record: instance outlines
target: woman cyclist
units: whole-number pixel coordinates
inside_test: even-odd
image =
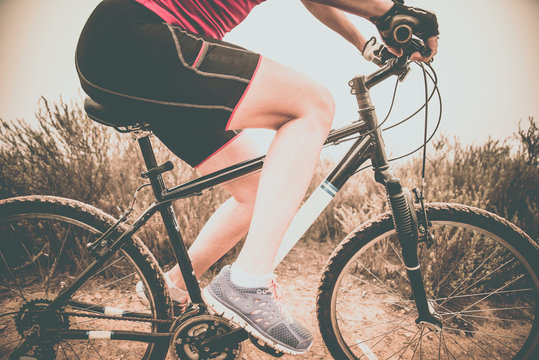
[[[261,341],[280,351],[293,354],[305,352],[312,343],[312,333],[288,315],[279,302],[273,272],[273,263],[282,238],[306,191],[333,119],[334,105],[331,95],[324,87],[299,73],[260,55],[221,40],[223,36],[241,22],[254,7],[265,0],[103,0],[90,16],[81,34],[76,55],[76,66],[84,91],[96,101],[113,106],[128,106],[147,115],[152,131],[177,155],[201,173],[206,174],[259,155],[252,139],[240,130],[251,128],[264,128],[276,131],[261,172],[223,186],[232,196],[212,216],[190,248],[189,253],[197,278],[247,234],[245,244],[233,265],[225,267],[204,292],[205,301],[219,313],[245,328]],[[371,20],[382,32],[394,18],[403,14],[418,19],[414,33],[424,39],[431,51],[430,55],[414,54],[412,60],[429,61],[437,51],[437,18],[431,13],[387,0],[302,0],[305,6],[315,17],[349,41],[369,60],[375,60],[385,48],[374,40],[367,41],[349,21],[343,11]],[[177,265],[165,275],[173,301],[184,302],[188,296]]]

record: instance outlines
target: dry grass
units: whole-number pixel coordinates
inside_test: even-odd
[[[44,194],[68,197],[92,204],[116,216],[130,204],[135,189],[143,182],[139,176],[143,163],[135,142],[131,141],[129,135],[119,135],[113,130],[97,124],[87,118],[79,105],[60,102],[52,105],[42,98],[40,113],[36,114],[37,126],[31,126],[24,122],[0,120],[0,198],[30,194]],[[535,121],[530,117],[528,129],[519,128],[515,135],[504,142],[490,140],[484,144],[464,146],[455,139],[440,138],[432,145],[427,166],[427,179],[426,198],[433,201],[449,201],[478,206],[495,212],[516,223],[536,239],[539,232],[538,197],[539,172],[537,157],[539,134]],[[336,244],[348,232],[362,222],[384,211],[386,207],[383,187],[375,183],[369,169],[352,178],[337,196],[333,204],[316,221],[305,236],[313,241],[329,241]],[[223,191],[215,190],[196,197],[176,202],[175,207],[184,238],[188,244],[192,242],[208,218],[227,197]],[[157,215],[141,231],[140,235],[163,265],[171,264],[173,260],[165,231]],[[196,177],[195,172],[169,152],[164,146],[154,140],[158,161],[173,160],[177,168],[165,176],[167,185],[175,185]],[[397,174],[408,187],[411,183],[420,184],[421,160],[412,157],[407,163],[396,166]],[[334,164],[323,160],[312,182],[311,191],[329,172]],[[150,189],[142,191],[137,204],[135,213],[148,206],[153,201]]]

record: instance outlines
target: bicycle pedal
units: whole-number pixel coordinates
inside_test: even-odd
[[[249,339],[253,345],[259,349],[260,350],[274,357],[281,357],[285,354],[265,344],[260,342],[261,341],[251,335],[249,335]]]

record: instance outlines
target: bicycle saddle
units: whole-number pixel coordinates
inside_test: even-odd
[[[149,127],[146,121],[147,117],[146,114],[139,112],[137,108],[133,107],[128,107],[123,105],[119,106],[106,106],[93,100],[89,97],[86,97],[84,101],[84,108],[89,118],[101,124],[112,127],[121,132],[129,132]]]

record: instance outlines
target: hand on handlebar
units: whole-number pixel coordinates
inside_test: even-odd
[[[382,44],[376,44],[375,38],[371,38],[367,43],[363,52],[363,56],[369,61],[371,61],[380,66],[386,63],[391,58],[406,56],[408,58],[413,61],[430,62],[437,52],[438,44],[438,40],[437,35],[428,39],[427,44],[424,44],[421,40],[414,38],[405,46],[402,48],[397,48],[386,46]],[[368,48],[372,45],[376,50],[379,47],[384,49],[377,52],[385,55],[381,57],[372,57],[371,53],[375,54],[376,52]]]
[[[430,62],[436,54],[437,53],[438,45],[438,38],[437,36],[433,36],[429,38],[428,37],[426,44],[424,44],[426,48],[426,49],[430,51],[430,55],[425,54],[421,54],[423,53],[417,51],[411,54],[410,60],[415,61]]]
[[[415,38],[410,41],[405,47],[399,48],[387,47],[390,52],[398,57],[407,56],[410,60],[414,61],[418,61],[427,63],[431,61],[437,52],[438,44],[438,36],[433,36],[427,40],[426,44],[420,40]]]
[[[414,61],[418,61],[429,62],[437,52],[438,46],[438,26],[437,19],[435,14],[419,8],[409,7],[399,3],[395,3],[391,9],[385,14],[378,18],[370,18],[378,29],[385,43],[387,44],[390,51],[399,57],[403,55],[408,56]],[[417,45],[418,40],[413,38],[413,34],[425,43],[420,46]],[[417,48],[418,51],[410,51],[410,45]]]

